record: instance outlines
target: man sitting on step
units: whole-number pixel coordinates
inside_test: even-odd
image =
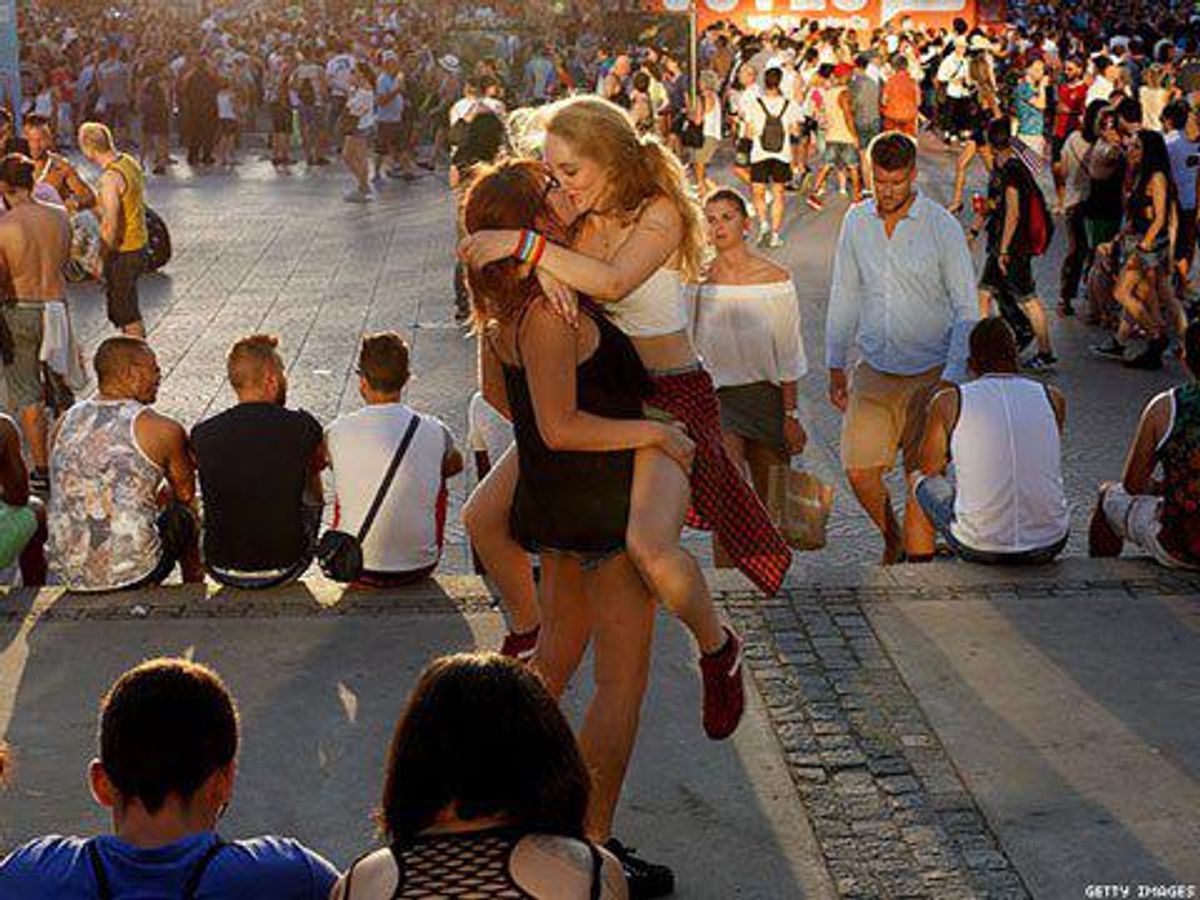
[[[935,528],[958,557],[971,562],[999,564],[1040,564],[1052,561],[1066,545],[1069,529],[1069,514],[1064,492],[1061,465],[1061,435],[1066,413],[1065,397],[1055,388],[1018,375],[1018,347],[1012,329],[1000,317],[979,321],[970,332],[968,366],[975,380],[939,391],[931,400],[920,455],[920,472],[914,476],[915,494],[922,513],[917,544],[925,552],[908,558],[913,562],[932,556]],[[956,483],[948,481],[944,472],[953,461]]]

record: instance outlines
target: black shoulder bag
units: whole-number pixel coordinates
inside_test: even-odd
[[[317,550],[317,559],[324,574],[332,580],[343,583],[353,582],[361,576],[364,567],[363,563],[362,544],[368,533],[415,434],[421,418],[414,413],[374,499],[356,535],[337,530],[328,530],[320,539]]]

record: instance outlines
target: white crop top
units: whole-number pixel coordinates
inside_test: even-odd
[[[660,337],[687,330],[688,324],[687,307],[680,272],[663,267],[658,270],[620,301],[605,306],[614,323],[628,336],[636,338]]]

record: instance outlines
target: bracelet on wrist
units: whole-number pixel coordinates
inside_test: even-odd
[[[547,241],[545,237],[540,234],[536,234],[534,246],[527,262],[534,268],[537,267],[544,252]]]

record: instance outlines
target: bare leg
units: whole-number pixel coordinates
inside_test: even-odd
[[[775,234],[779,234],[783,226],[785,207],[785,186],[781,183],[776,183],[771,185],[772,199],[773,200],[771,213],[772,223],[772,230]]]
[[[1022,309],[1029,319],[1035,334],[1039,351],[1043,353],[1052,353],[1052,348],[1048,321],[1043,304],[1039,298],[1033,297],[1021,304]]]
[[[963,147],[956,162],[955,180],[952,199],[948,209],[955,214],[962,208],[965,189],[965,184],[970,165],[977,153],[977,144],[973,141],[968,141]]]
[[[654,621],[654,608],[644,586],[626,556],[622,555],[606,563],[585,579],[589,616],[595,634],[594,695],[588,707],[579,737],[582,755],[593,778],[593,788],[585,832],[593,840],[604,843],[611,835],[612,821],[636,738],[642,702],[648,680]]]
[[[531,665],[542,677],[551,693],[557,698],[561,697],[578,668],[592,632],[592,623],[585,598],[583,574],[578,561],[562,554],[548,553],[542,556],[541,602],[544,610],[544,621]]]
[[[48,467],[47,428],[44,406],[40,404],[35,404],[21,409],[20,414],[21,429],[28,447],[30,456],[35,469],[44,470]]]
[[[847,477],[857,498],[883,536],[885,545],[882,561],[886,566],[898,561],[903,539],[899,523],[896,518],[889,494],[883,480],[884,468],[847,469]]]
[[[496,585],[512,631],[524,634],[537,628],[540,617],[531,564],[527,553],[512,537],[509,527],[509,515],[515,494],[518,472],[518,458],[515,446],[509,448],[474,491],[464,506],[462,516],[465,529],[485,569]]]
[[[766,184],[754,183],[751,189],[753,206],[759,222],[760,229],[766,227],[768,220],[768,214],[766,198]]]
[[[1114,289],[1114,297],[1126,312],[1144,329],[1152,335],[1156,333],[1158,325],[1151,305],[1139,295],[1138,287],[1144,279],[1140,264],[1136,260],[1125,265],[1122,269],[1117,283]]]
[[[651,590],[671,613],[682,621],[693,635],[703,653],[714,653],[724,645],[726,636],[701,570],[695,559],[680,546],[680,537],[690,497],[690,486],[687,477],[680,467],[658,450],[643,449],[636,453],[627,540],[629,558]]]
[[[751,483],[756,494],[765,506],[767,502],[768,489],[771,467],[790,465],[790,456],[772,447],[752,441],[744,441],[745,450],[744,457],[746,461]]]

